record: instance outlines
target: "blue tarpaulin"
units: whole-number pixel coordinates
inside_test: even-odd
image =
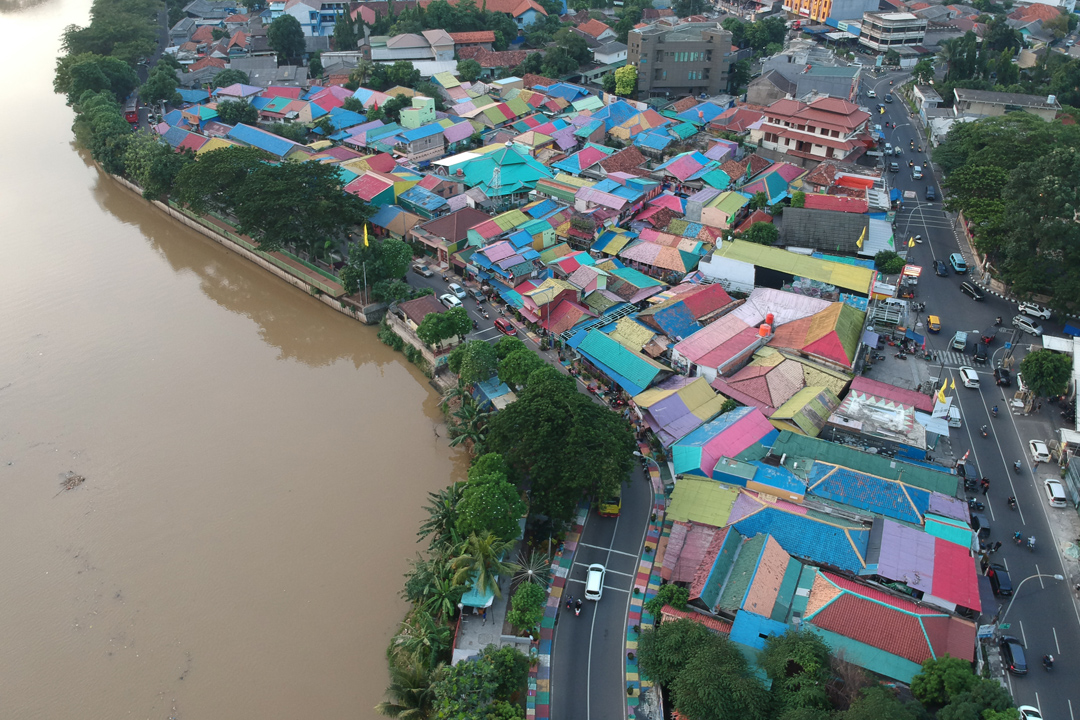
[[[1064,325],[1063,332],[1068,335],[1076,337],[1080,336],[1080,325],[1078,325],[1073,321],[1069,321]]]
[[[906,329],[905,333],[905,337],[915,341],[917,345],[921,346],[925,343],[925,337],[917,333],[910,329]]]

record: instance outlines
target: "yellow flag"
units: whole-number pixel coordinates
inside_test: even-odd
[[[915,246],[915,242],[912,236],[911,238],[909,238],[908,246],[909,248],[913,248]]]
[[[951,380],[950,389],[954,391],[956,390],[955,381],[954,379]]]
[[[857,248],[862,249],[864,241],[867,233],[867,229],[868,228],[864,227],[857,242]]]
[[[946,401],[945,392],[946,387],[948,383],[945,380],[942,387],[937,394],[937,398],[939,402],[943,403]]]
[[[366,223],[365,222],[364,229],[364,247],[368,247],[369,244],[368,239],[368,231]]]

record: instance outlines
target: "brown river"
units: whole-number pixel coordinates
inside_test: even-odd
[[[0,719],[370,719],[386,685],[384,650],[406,608],[399,595],[426,494],[463,472],[462,460],[447,447],[435,395],[423,376],[363,327],[166,217],[98,171],[72,143],[70,111],[50,87],[62,27],[87,21],[90,0],[0,0],[0,66],[7,68],[6,109],[0,118]],[[68,470],[87,478],[73,490],[60,488]]]

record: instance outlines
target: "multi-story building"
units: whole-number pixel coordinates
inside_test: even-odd
[[[877,52],[885,52],[894,47],[919,45],[924,42],[928,21],[924,18],[905,12],[867,12],[863,14],[859,43]]]
[[[724,30],[715,22],[692,22],[675,26],[653,25],[631,31],[628,37],[628,63],[638,67],[638,94],[640,98],[705,94],[711,96],[717,95],[727,89],[732,52],[731,33]]]
[[[837,21],[848,20],[856,20],[862,17],[865,12],[875,11],[879,6],[878,0],[784,0],[783,7],[785,11],[801,18],[807,18],[813,21],[823,23],[830,19]]]
[[[868,136],[859,137],[865,132],[870,115],[854,104],[838,98],[826,97],[808,104],[787,99],[775,102],[765,110],[765,120],[761,127],[762,135],[761,148],[813,160],[833,159],[854,161],[874,143]]]

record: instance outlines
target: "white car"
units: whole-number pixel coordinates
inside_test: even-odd
[[[877,94],[875,90],[871,89],[870,89],[866,91],[866,97],[871,98],[876,98]]]
[[[1064,489],[1062,485],[1059,481],[1052,479],[1046,479],[1044,482],[1044,487],[1047,497],[1048,502],[1051,507],[1060,508],[1067,507],[1067,497]]]
[[[978,389],[980,386],[980,380],[976,371],[973,367],[963,366],[958,368],[958,374],[960,375],[963,385],[967,388],[971,388]]]
[[[587,572],[585,592],[585,599],[594,601],[598,601],[602,598],[603,585],[606,572],[605,567],[601,564],[596,563],[589,566]]]
[[[1022,705],[1017,708],[1021,720],[1042,720],[1043,717],[1037,707]]]
[[[464,289],[459,284],[455,283],[450,283],[448,286],[448,290],[456,297],[459,299],[465,299],[467,295]]]
[[[1043,328],[1032,320],[1022,315],[1016,315],[1012,321],[1012,325],[1029,334],[1036,336],[1041,336],[1043,332]]]
[[[455,296],[449,293],[441,296],[439,299],[442,304],[451,309],[455,308],[462,307],[461,301]]]
[[[1027,302],[1023,302],[1018,304],[1018,311],[1023,314],[1045,320],[1049,320],[1051,317],[1051,311],[1034,303]]]
[[[1044,442],[1037,440],[1031,440],[1029,443],[1029,448],[1033,461],[1037,463],[1042,462],[1049,462],[1051,458],[1048,447]]]

